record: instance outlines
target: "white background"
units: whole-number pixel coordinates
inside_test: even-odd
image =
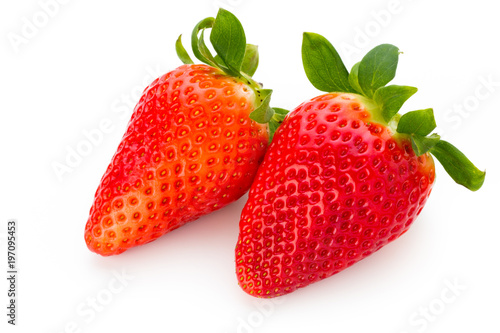
[[[3,276],[0,285],[0,331],[17,332],[299,332],[320,330],[324,332],[499,332],[500,291],[499,254],[500,220],[498,212],[500,162],[497,150],[500,97],[500,22],[495,1],[370,0],[358,1],[260,1],[240,0],[172,1],[25,0],[0,2],[0,96],[1,106],[0,131],[1,153],[0,167],[1,277],[6,273],[5,231],[8,218],[19,219],[18,327],[6,325],[7,285]],[[260,45],[261,64],[254,78],[275,90],[273,105],[291,109],[319,93],[308,83],[301,64],[300,46],[303,30],[324,34],[338,49],[349,68],[371,48],[382,43],[393,43],[403,50],[395,83],[417,86],[420,90],[405,106],[403,111],[434,107],[441,134],[467,154],[487,175],[484,187],[474,194],[455,184],[439,166],[436,185],[424,211],[407,234],[364,261],[335,276],[274,301],[258,301],[242,292],[235,281],[233,252],[238,232],[239,215],[246,198],[181,228],[148,245],[114,257],[103,258],[88,251],[82,235],[96,187],[118,145],[139,94],[154,78],[180,65],[174,50],[174,41],[183,32],[186,45],[193,26],[204,17],[215,16],[218,5],[234,12],[244,24],[248,42]],[[65,163],[70,151],[86,145],[85,131],[95,133],[104,119],[111,126],[80,160],[73,160],[72,172],[58,177],[52,166]],[[53,3],[45,9],[51,16],[44,14],[43,3]],[[12,38],[25,39],[17,46]]]

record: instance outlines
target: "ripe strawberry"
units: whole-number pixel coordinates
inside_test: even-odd
[[[289,113],[276,133],[256,176],[241,216],[239,237],[236,248],[236,267],[239,284],[245,292],[258,297],[274,297],[289,293],[337,273],[375,252],[407,231],[424,207],[435,181],[435,167],[431,152],[456,181],[472,190],[480,189],[485,176],[458,150],[435,134],[427,136],[436,127],[431,109],[409,112],[402,116],[396,113],[406,100],[416,92],[416,88],[404,86],[385,86],[395,75],[399,51],[392,45],[381,45],[373,49],[348,73],[333,46],[324,37],[306,32],[303,44],[303,59],[306,73],[314,86],[324,91],[334,91],[306,101]]]
[[[193,33],[194,55],[213,66],[194,65],[182,45],[179,38],[176,45],[178,55],[186,64],[158,78],[146,88],[134,111],[126,132],[114,156],[99,185],[85,230],[85,240],[90,250],[105,256],[118,254],[132,247],[147,243],[170,231],[228,204],[242,196],[249,188],[267,147],[269,136],[267,124],[260,124],[250,118],[251,113],[273,114],[274,110],[269,107],[270,90],[265,90],[249,77],[255,72],[258,60],[258,55],[254,46],[246,45],[244,33],[238,20],[228,12],[221,9],[216,19],[208,18],[198,23]],[[219,56],[214,59],[204,45],[203,34],[205,28],[212,28],[211,41]],[[233,42],[230,49],[218,40],[222,33]],[[277,126],[278,113],[271,121],[273,127]],[[229,24],[234,28],[229,32],[221,29]],[[199,30],[202,38],[198,40]]]

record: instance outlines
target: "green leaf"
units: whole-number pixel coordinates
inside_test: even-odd
[[[367,97],[372,98],[375,91],[390,82],[395,76],[398,62],[399,50],[396,46],[389,44],[382,44],[375,47],[364,56],[359,66],[358,77],[358,81],[361,88]]]
[[[385,121],[389,122],[395,114],[399,111],[402,106],[411,96],[417,92],[418,88],[407,86],[391,85],[387,86],[381,87],[375,91],[373,98],[374,100],[379,106],[382,111],[382,115]]]
[[[354,92],[349,83],[348,76],[349,74],[338,53],[329,41],[319,34],[305,32],[303,35],[302,50],[302,57],[304,69],[309,80],[313,86],[322,91],[327,92]]]
[[[219,55],[216,55],[215,54],[214,59],[218,66],[222,69],[227,69],[227,65],[225,64],[223,60]]]
[[[177,55],[184,64],[193,64],[193,62],[189,55],[182,44],[182,43],[181,39],[182,35],[180,35],[177,40],[175,46]]]
[[[241,70],[243,72],[249,76],[252,77],[257,69],[259,61],[259,57],[258,48],[256,45],[248,44],[247,43],[244,58],[242,63]]]
[[[481,171],[461,152],[456,147],[445,141],[441,140],[434,145],[434,146],[430,151],[439,161],[447,172],[453,179],[457,183],[464,186],[470,190],[477,191],[483,185],[485,178],[485,172]]]
[[[269,122],[269,142],[271,142],[273,138],[276,131],[284,120],[286,116],[289,112],[288,110],[280,108],[273,108],[274,112],[273,116]]]
[[[272,120],[273,120],[280,123],[284,120],[286,116],[289,112],[290,111],[282,108],[278,108],[274,107],[273,110],[274,110],[274,114],[272,118]]]
[[[397,128],[397,132],[401,133],[412,134],[417,134],[423,136],[425,136],[429,134],[436,128],[436,124],[432,108],[427,109],[414,111],[409,112],[401,116]]]
[[[198,35],[199,31],[200,31],[207,28],[212,28],[213,25],[215,20],[213,17],[209,17],[204,19],[197,24],[193,30],[191,37],[191,44],[194,55],[201,61],[207,64],[210,64],[209,60],[205,57],[202,54],[199,49],[199,42]]]
[[[436,134],[433,134],[429,136],[421,136],[417,134],[412,134],[411,137],[412,148],[417,156],[421,156],[427,152],[436,145],[436,143],[440,140],[440,136]]]
[[[274,115],[274,110],[270,106],[270,102],[271,98],[272,90],[268,89],[262,89],[258,91],[259,97],[258,95],[260,105],[249,115],[250,118],[258,123],[263,123],[261,124],[268,123]]]
[[[207,65],[208,64],[214,67],[218,67],[219,64],[217,62],[206,45],[204,41],[204,33],[205,29],[203,29],[202,28],[200,37],[198,41],[198,50],[207,61]]]
[[[356,91],[361,94],[363,94],[363,92],[360,86],[359,87],[358,77],[358,73],[360,62],[357,62],[352,68],[350,72],[348,77],[348,81],[351,87]]]
[[[239,76],[246,49],[246,37],[242,26],[239,20],[233,14],[228,11],[223,9],[219,9],[217,16],[210,35],[210,40],[216,52],[223,60],[234,76]]]

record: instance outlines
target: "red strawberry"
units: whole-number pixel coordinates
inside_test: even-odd
[[[210,18],[204,20],[197,25],[193,34],[193,44],[203,48],[203,29],[212,27],[211,40],[224,33],[235,42],[229,50],[216,41],[211,41],[218,52],[218,63],[206,50],[195,49],[195,55],[214,66],[194,65],[178,39],[176,46],[179,56],[186,64],[156,79],[144,92],[134,111],[126,132],[97,190],[85,231],[85,240],[90,250],[105,256],[118,254],[132,247],[150,242],[166,233],[232,202],[240,197],[248,190],[266,150],[269,138],[267,125],[258,123],[250,118],[251,112],[268,114],[274,112],[269,106],[270,90],[264,90],[250,78],[256,68],[258,56],[255,47],[246,44],[242,28],[237,36],[232,31],[222,32],[220,27],[229,24],[241,28],[239,21],[229,12],[221,10],[216,19]],[[238,60],[231,53],[236,51],[240,53]],[[200,30],[202,39],[197,37]]]
[[[371,51],[348,73],[332,45],[320,35],[306,33],[304,37],[303,56],[306,73],[313,84],[322,91],[338,91],[316,97],[302,104],[290,113],[277,131],[256,176],[241,216],[239,238],[236,248],[236,267],[239,284],[245,292],[258,297],[274,297],[289,293],[337,273],[368,256],[405,233],[422,210],[434,184],[435,171],[432,153],[456,181],[472,190],[479,190],[484,180],[484,173],[480,171],[458,150],[435,135],[426,136],[436,127],[431,109],[409,112],[401,117],[397,112],[405,100],[416,92],[416,88],[401,86],[384,86],[394,77],[399,51],[392,45],[380,45]]]

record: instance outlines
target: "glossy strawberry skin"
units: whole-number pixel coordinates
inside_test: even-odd
[[[144,92],[134,111],[126,132],[98,187],[85,230],[85,239],[89,250],[105,256],[118,254],[132,247],[147,243],[170,231],[228,204],[242,196],[249,188],[267,147],[268,138],[267,127],[251,120],[248,116],[253,110],[256,97],[254,91],[243,82],[226,75],[222,71],[206,65],[184,65],[155,80]]]
[[[393,137],[390,129],[375,122],[358,94],[324,94],[304,103],[290,113],[276,133],[250,190],[248,200],[242,212],[240,223],[240,233],[236,248],[236,270],[239,284],[244,291],[256,297],[274,297],[289,293],[337,273],[368,256],[406,232],[421,211],[431,191],[434,180],[434,162],[430,155],[415,156],[409,140],[403,135]]]

